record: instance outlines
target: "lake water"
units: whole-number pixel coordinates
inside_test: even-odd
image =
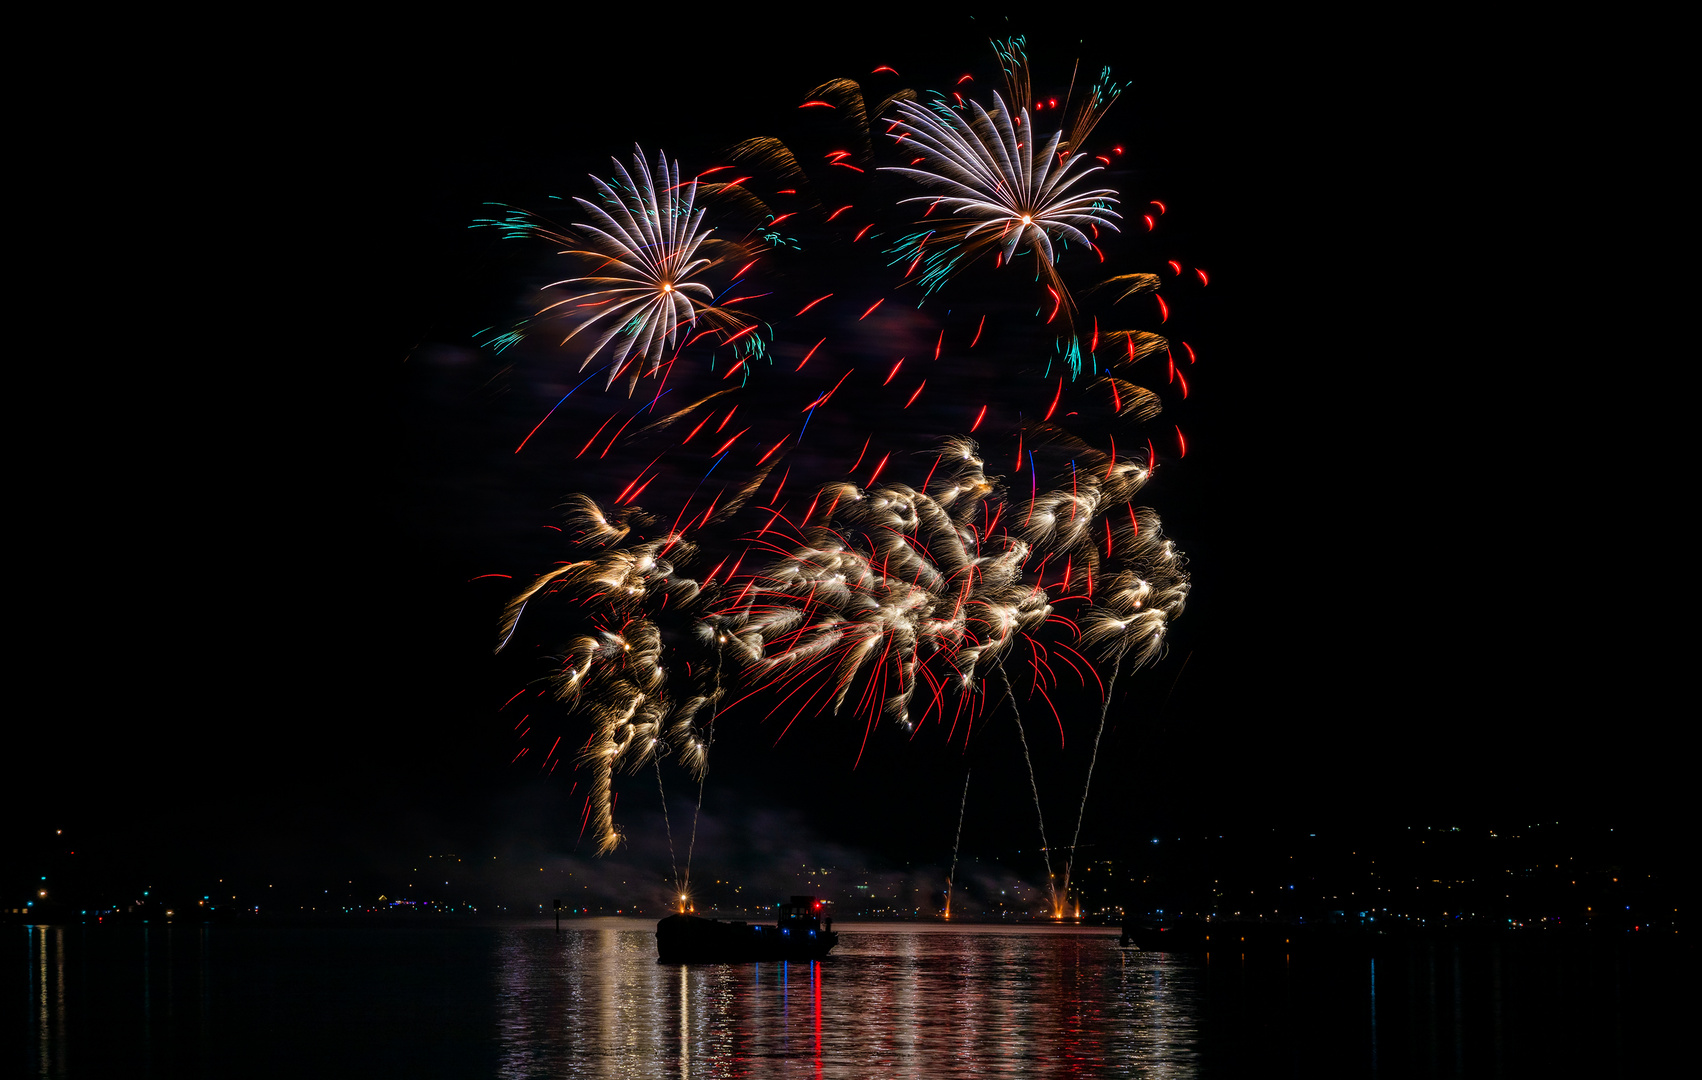
[[[4,1075],[163,1077],[817,1077],[1506,1075],[1646,1075],[1676,1042],[1673,1032],[1690,1019],[1669,952],[1422,946],[1375,959],[1169,957],[1119,948],[1114,930],[884,924],[842,925],[841,945],[826,963],[662,967],[655,962],[654,921],[610,918],[537,925],[249,926],[10,927],[5,1002],[14,1043]]]

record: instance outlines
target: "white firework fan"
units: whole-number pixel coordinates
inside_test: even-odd
[[[607,386],[632,362],[643,363],[631,379],[655,371],[686,329],[699,322],[730,330],[742,324],[736,315],[713,305],[714,290],[694,277],[715,261],[699,253],[712,231],[703,225],[705,210],[695,205],[697,181],[680,182],[679,166],[659,154],[654,175],[644,162],[642,149],[635,147],[636,180],[617,160],[615,186],[592,177],[602,196],[600,203],[581,198],[574,199],[591,217],[593,222],[576,226],[577,237],[587,245],[562,252],[598,261],[595,273],[554,282],[544,288],[577,287],[573,294],[547,305],[538,314],[564,316],[576,323],[562,340],[562,345],[595,326],[600,332],[579,370],[613,341]]]
[[[1091,249],[1096,245],[1087,233],[1101,227],[1117,232],[1116,191],[1109,189],[1078,190],[1079,183],[1098,169],[1072,147],[1060,154],[1061,131],[1052,134],[1039,152],[1032,122],[1025,108],[1015,115],[995,93],[996,108],[990,113],[974,101],[967,103],[972,115],[967,120],[942,104],[931,108],[907,100],[897,103],[898,118],[889,134],[914,146],[929,167],[896,167],[885,170],[909,175],[941,194],[913,197],[902,202],[937,202],[951,212],[973,220],[959,239],[965,243],[985,231],[997,242],[1007,263],[1020,245],[1027,244],[1050,266],[1055,260],[1054,239],[1077,242]]]

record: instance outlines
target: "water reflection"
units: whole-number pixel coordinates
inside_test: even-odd
[[[921,1076],[1129,1075],[1185,1079],[1197,1074],[1195,1043],[1202,987],[1197,966],[1122,951],[1105,932],[905,927],[892,930],[846,927],[839,951],[826,963],[661,966],[655,963],[653,923],[614,919],[578,924],[560,933],[516,929],[503,932],[497,973],[502,1075],[623,1077],[866,1076],[872,1071]]]
[[[1125,951],[1103,932],[907,925],[845,927],[841,946],[825,964],[657,966],[653,922],[614,919],[577,922],[558,935],[548,926],[423,923],[412,925],[13,927],[8,976],[0,979],[0,1015],[14,1018],[0,1050],[21,1076],[229,1077],[284,1076],[532,1077],[963,1076],[1439,1075],[1661,1075],[1691,1017],[1688,954],[1587,942],[1413,943],[1368,957],[1185,957]]]

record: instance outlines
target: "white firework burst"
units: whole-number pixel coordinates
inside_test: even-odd
[[[909,175],[940,194],[912,197],[903,202],[934,202],[971,222],[958,238],[962,241],[994,239],[1007,263],[1019,246],[1027,244],[1049,265],[1055,262],[1054,239],[1095,246],[1088,233],[1098,227],[1117,232],[1116,191],[1106,188],[1079,190],[1078,185],[1100,167],[1088,165],[1089,157],[1070,147],[1060,154],[1061,131],[1053,133],[1041,147],[1026,108],[1015,115],[995,93],[996,108],[990,113],[972,100],[968,119],[942,104],[931,107],[901,100],[891,137],[904,141],[925,159],[926,167],[897,167],[886,170]]]
[[[575,240],[584,244],[563,253],[597,261],[594,273],[553,282],[546,289],[569,287],[573,293],[546,306],[539,314],[566,318],[574,324],[562,344],[595,327],[600,332],[581,365],[582,371],[600,351],[614,343],[609,362],[609,385],[631,363],[642,364],[642,374],[655,371],[686,329],[699,322],[727,329],[740,325],[739,317],[713,305],[714,290],[695,277],[714,261],[699,254],[712,230],[703,226],[704,209],[696,206],[696,180],[681,183],[678,165],[659,153],[654,174],[645,163],[642,149],[635,147],[635,177],[616,160],[614,185],[593,177],[602,200],[574,199],[593,219],[575,227]]]

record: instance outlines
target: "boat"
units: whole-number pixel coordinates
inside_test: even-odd
[[[777,905],[778,917],[774,924],[707,918],[681,913],[659,920],[656,932],[659,963],[736,963],[821,960],[837,944],[838,934],[832,930],[832,918],[823,916],[824,902],[811,895],[793,895],[786,904]]]

